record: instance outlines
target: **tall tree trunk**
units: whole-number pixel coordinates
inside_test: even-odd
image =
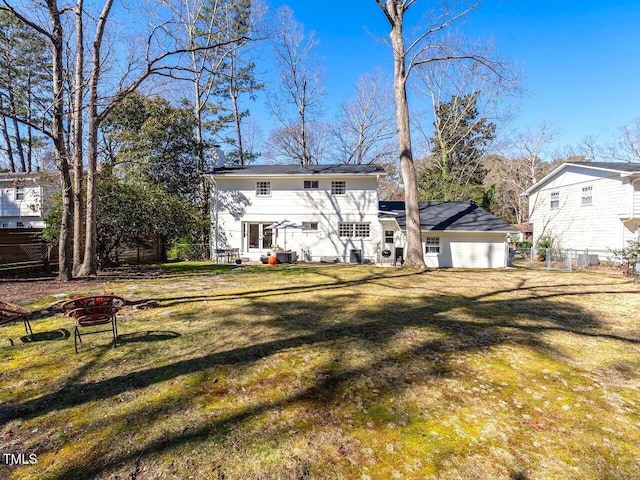
[[[92,47],[92,66],[89,81],[88,130],[88,158],[87,167],[85,245],[84,260],[79,272],[79,276],[97,275],[97,197],[96,184],[97,178],[98,132],[101,119],[98,114],[97,108],[98,104],[98,87],[101,71],[101,46],[106,22],[113,4],[113,0],[106,0],[98,21]]]
[[[16,172],[15,159],[14,161],[13,150],[6,120],[6,117],[2,116],[0,124],[0,128],[2,131],[2,135],[5,141],[7,158],[9,163],[9,168],[11,172]],[[0,103],[0,107],[2,106]]]
[[[83,0],[78,0],[75,13],[76,19],[76,59],[74,85],[73,112],[74,154],[74,229],[73,252],[73,263],[74,273],[78,274],[83,262],[84,233],[83,182],[83,116],[82,107],[84,87],[84,77],[83,73],[84,63]]]
[[[418,201],[417,175],[412,155],[412,148],[409,113],[406,84],[407,78],[405,67],[405,48],[403,36],[403,22],[404,8],[402,4],[389,0],[387,4],[393,4],[389,9],[389,19],[392,19],[390,36],[394,60],[394,90],[396,106],[396,113],[401,172],[405,189],[405,201],[407,232],[407,247],[405,265],[419,271],[426,271],[426,266],[422,249],[422,242]]]
[[[205,175],[205,148],[203,136],[203,114],[204,106],[202,103],[202,94],[200,84],[200,77],[197,73],[194,83],[194,98],[195,96],[194,108],[196,119],[196,135],[198,162],[199,185],[200,205],[200,212],[205,223],[208,218],[209,212],[208,193]],[[204,225],[200,233],[201,239],[201,243],[207,244],[209,240],[209,228]],[[196,65],[195,55],[192,53],[192,62]]]
[[[61,21],[61,13],[58,8],[57,0],[46,0],[52,28],[51,38],[53,54],[53,66],[52,70],[53,82],[52,129],[51,133],[54,143],[56,160],[60,174],[60,184],[62,195],[62,213],[59,243],[59,270],[58,279],[62,281],[68,281],[72,279],[72,239],[73,203],[72,186],[69,168],[69,160],[65,140],[64,126],[63,51],[64,47],[63,32]]]
[[[239,109],[238,100],[238,95],[236,90],[231,90],[230,93],[232,101],[233,112],[234,122],[236,132],[237,142],[238,157],[240,166],[245,164],[243,144],[242,138],[241,127],[241,117]]]
[[[29,124],[27,127],[27,166],[28,172],[32,172],[33,144],[33,129]],[[31,121],[33,116],[32,105],[32,99],[31,95],[27,95],[27,118]],[[32,87],[31,80],[31,72],[29,72],[27,76],[27,91],[30,92]]]
[[[28,172],[27,168],[24,152],[22,140],[20,134],[19,124],[15,116],[12,120],[15,137],[16,150],[20,163],[20,167],[22,172]],[[16,111],[12,90],[9,90],[9,93],[12,111]]]

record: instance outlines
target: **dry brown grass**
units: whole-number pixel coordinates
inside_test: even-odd
[[[418,275],[406,271],[368,267],[245,267],[222,273],[207,267],[187,266],[165,277],[115,280],[90,287],[123,295],[133,301],[156,299],[160,306],[147,310],[126,309],[120,321],[122,345],[111,349],[108,334],[89,336],[80,354],[74,355],[70,339],[55,339],[53,332],[71,328],[68,318],[47,314],[32,323],[40,341],[21,343],[20,325],[3,328],[0,333],[13,339],[15,346],[2,339],[0,385],[0,451],[37,454],[38,464],[18,467],[0,466],[0,478],[69,479],[92,478],[147,479],[392,478],[535,479],[636,479],[640,470],[640,330],[637,323],[640,287],[621,277],[598,274],[527,271],[439,271]],[[46,293],[25,303],[37,310],[56,300]]]

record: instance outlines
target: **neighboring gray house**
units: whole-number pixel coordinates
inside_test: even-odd
[[[419,203],[422,237],[426,263],[429,268],[448,267],[475,268],[498,268],[507,266],[508,249],[505,241],[507,234],[516,233],[515,229],[497,217],[471,202],[447,202],[430,201]],[[402,256],[406,247],[406,215],[404,202],[380,202],[380,218],[385,234],[385,248],[392,249],[393,258]]]
[[[589,250],[603,257],[608,256],[610,250],[625,247],[628,241],[640,239],[640,164],[635,163],[589,162],[591,163],[566,163],[557,168],[524,192],[529,198],[529,220],[533,224],[534,242],[544,235],[550,235],[555,238],[560,247],[582,250]]]

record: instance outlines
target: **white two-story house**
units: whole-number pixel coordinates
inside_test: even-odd
[[[591,162],[589,163],[566,163],[557,168],[524,192],[529,198],[530,221],[533,225],[534,242],[544,235],[549,235],[555,239],[561,248],[588,250],[603,257],[607,256],[611,249],[626,247],[628,240],[640,240],[640,164],[627,163]]]
[[[382,234],[378,214],[377,184],[379,178],[385,175],[384,169],[376,165],[312,165],[304,167],[297,165],[253,165],[215,168],[210,176],[211,186],[212,223],[211,242],[214,250],[228,247],[237,248],[243,257],[255,260],[277,248],[295,251],[304,260],[320,260],[324,258],[336,258],[341,261],[349,261],[354,254],[363,259],[374,259]],[[294,226],[284,229],[273,229],[268,226],[287,219]]]
[[[53,179],[47,180],[48,176],[40,173],[0,173],[0,228],[43,228],[45,224],[43,217],[43,204],[51,191]]]
[[[378,180],[386,174],[381,167],[374,165],[315,165],[304,167],[297,165],[254,165],[215,168],[210,176],[212,224],[211,236],[212,250],[234,249],[244,258],[256,260],[279,248],[295,252],[301,260],[312,261],[336,259],[343,262],[376,261],[401,262],[406,250],[406,224],[404,202],[378,202]],[[497,268],[507,265],[506,236],[515,230],[499,219],[470,202],[420,202],[420,217],[425,261],[429,267]],[[289,228],[274,228],[274,224],[288,220]]]

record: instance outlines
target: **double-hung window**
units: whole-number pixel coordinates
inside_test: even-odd
[[[425,239],[425,251],[427,254],[432,253],[432,254],[436,254],[440,253],[440,238],[438,237],[427,236]]]
[[[587,186],[582,188],[581,203],[582,206],[591,206],[593,201],[593,187],[591,186]]]
[[[559,193],[558,191],[554,192],[550,192],[550,207],[551,209],[555,209],[559,208],[559,204],[560,200]]]
[[[15,199],[18,200],[23,200],[24,198],[24,187],[19,186],[15,188]]]
[[[332,181],[331,184],[331,194],[334,195],[345,195],[346,193],[346,181]]]
[[[256,182],[256,195],[259,196],[270,196],[271,194],[271,183],[268,181],[260,181]]]
[[[318,222],[302,222],[302,227],[303,231],[317,231],[318,229]]]
[[[384,235],[385,240],[385,244],[393,244],[394,242],[394,231],[389,231],[385,230]]]
[[[370,223],[354,222],[340,222],[338,226],[338,232],[340,237],[353,238],[368,238],[370,235]]]

